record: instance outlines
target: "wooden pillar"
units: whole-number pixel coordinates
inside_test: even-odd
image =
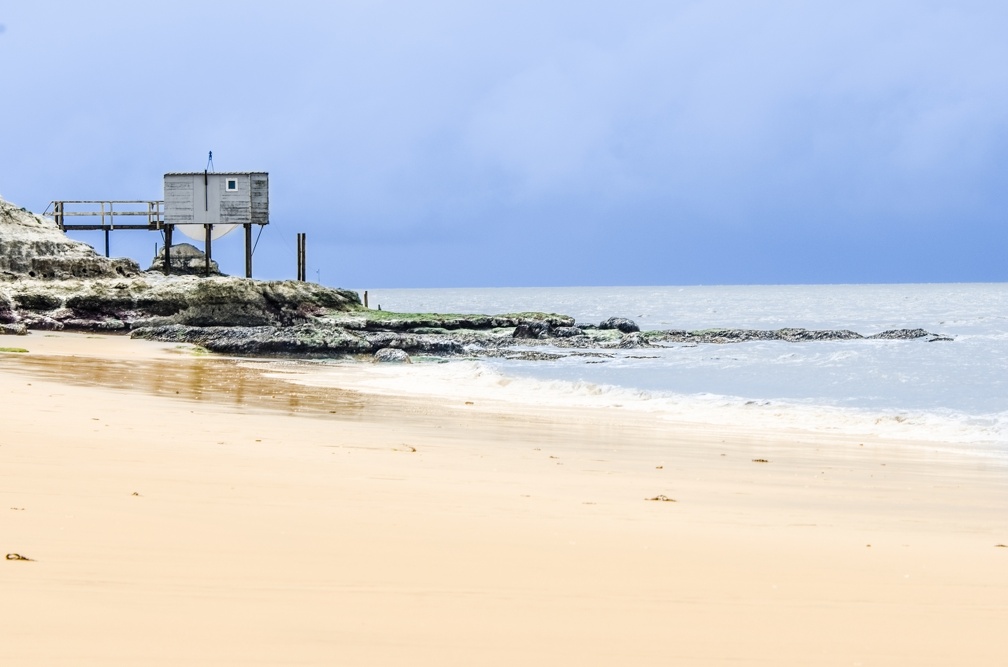
[[[205,275],[209,277],[211,270],[211,251],[212,229],[212,224],[205,224]]]
[[[110,230],[105,227],[104,232],[105,255],[106,259],[110,257]]]
[[[171,264],[170,255],[172,244],[172,234],[174,225],[166,225],[164,229],[165,231],[164,261],[163,268],[165,275],[171,274]]]
[[[306,233],[298,233],[297,236],[298,268],[297,281],[306,281]]]
[[[245,268],[246,278],[252,278],[252,225],[249,223],[244,224],[245,234]]]

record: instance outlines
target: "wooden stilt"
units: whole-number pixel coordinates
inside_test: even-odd
[[[252,224],[244,224],[245,234],[245,270],[246,278],[252,278]]]
[[[165,233],[164,260],[164,268],[163,268],[165,275],[169,275],[171,271],[171,261],[170,256],[172,244],[172,234],[174,225],[166,225],[164,229]]]
[[[212,229],[212,225],[206,223],[205,228],[205,275],[209,277],[211,270],[211,251]]]

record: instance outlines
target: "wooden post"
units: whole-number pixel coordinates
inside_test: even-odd
[[[205,228],[205,275],[210,276],[211,258],[212,225],[206,223]]]
[[[164,259],[163,269],[166,276],[171,273],[171,264],[170,255],[172,244],[172,234],[174,225],[165,225],[165,236]]]
[[[104,232],[105,255],[106,259],[110,257],[110,230],[105,227]]]
[[[246,278],[252,279],[252,226],[249,222],[244,225],[245,233],[245,268]]]
[[[363,293],[363,304],[365,308],[368,308],[368,292],[366,289]]]
[[[298,272],[297,281],[306,281],[306,233],[298,233],[297,238],[298,264]]]

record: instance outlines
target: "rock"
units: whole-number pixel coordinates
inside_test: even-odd
[[[915,329],[902,329],[888,330],[868,337],[872,339],[895,340],[911,340],[935,335],[928,332],[922,329],[919,328]]]
[[[28,335],[28,328],[22,323],[17,323],[15,324],[0,324],[0,335]]]
[[[361,338],[367,343],[372,350],[377,350],[388,347],[416,353],[435,354],[461,354],[465,349],[459,338],[464,337],[464,332],[445,334],[418,334],[410,332],[383,332],[367,331],[360,334]]]
[[[642,336],[640,332],[630,332],[632,333],[624,334],[618,344],[618,348],[623,349],[631,349],[643,347],[650,347],[650,343]]]
[[[97,254],[88,244],[71,240],[60,230],[55,221],[32,213],[0,199],[0,274],[9,279],[24,277],[51,280],[108,278],[138,275],[139,267],[134,261],[126,258],[106,258]]]
[[[170,273],[178,275],[191,275],[206,276],[206,257],[205,253],[189,243],[181,243],[171,245],[170,262]],[[148,270],[162,272],[164,267],[164,247],[163,245]],[[210,259],[210,275],[223,275],[220,271],[217,262]]]
[[[11,323],[17,320],[14,312],[15,305],[7,294],[0,292],[0,323]]]
[[[626,318],[616,317],[610,317],[598,325],[598,328],[604,330],[611,329],[615,329],[625,334],[632,333],[640,331],[638,325],[632,320]]]
[[[14,300],[18,309],[40,312],[55,310],[63,306],[63,299],[53,294],[41,289],[36,291],[31,289],[16,293]]]
[[[518,351],[493,351],[485,356],[496,356],[512,360],[531,361],[553,361],[562,358],[565,356],[561,354],[527,350],[522,350]]]
[[[223,277],[165,276],[157,272],[130,278],[86,280],[49,281],[26,279],[0,283],[0,321],[23,321],[31,328],[39,328],[29,322],[36,322],[49,329],[55,328],[50,322],[93,321],[96,328],[106,328],[99,323],[106,320],[119,322],[130,328],[171,324],[187,324],[205,326],[248,326],[287,325],[313,320],[332,311],[351,310],[360,308],[357,293],[299,281],[259,281],[241,278]]]
[[[711,329],[695,331],[674,330],[646,332],[647,339],[653,343],[704,343],[719,344],[738,343],[750,341],[783,341],[790,342],[852,340],[865,338],[860,334],[849,330],[809,330],[802,328],[785,328],[777,330],[728,329]]]
[[[573,325],[573,318],[561,315],[542,313],[532,313],[489,315],[398,314],[385,311],[360,310],[346,315],[340,315],[338,321],[339,325],[349,328],[376,330],[416,331],[420,329],[449,331],[462,330],[485,330],[499,328],[513,328],[523,324],[544,323],[551,327]]]
[[[518,339],[544,339],[549,337],[551,333],[551,328],[548,323],[540,321],[531,321],[533,322],[522,323],[517,325],[514,330],[512,337]]]
[[[412,363],[409,354],[400,349],[392,348],[383,348],[376,351],[373,356],[374,362],[391,363]]]
[[[568,327],[557,327],[552,330],[552,335],[558,338],[570,338],[584,335],[582,329],[576,326],[570,326]]]

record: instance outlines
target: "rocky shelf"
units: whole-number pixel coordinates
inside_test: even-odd
[[[496,315],[466,314],[407,314],[364,309],[356,292],[297,281],[263,281],[222,276],[165,275],[155,270],[143,271],[130,259],[100,257],[89,245],[68,239],[52,221],[0,200],[0,334],[25,334],[30,330],[77,330],[127,333],[136,338],[194,344],[213,352],[246,355],[373,355],[389,361],[408,361],[410,354],[485,356],[539,359],[574,353],[595,354],[606,350],[762,341],[804,342],[809,341],[871,339],[950,340],[921,329],[892,330],[866,336],[847,330],[811,330],[795,328],[772,330],[729,329],[642,331],[632,320],[614,317],[597,324],[578,323],[566,315],[532,312]]]

